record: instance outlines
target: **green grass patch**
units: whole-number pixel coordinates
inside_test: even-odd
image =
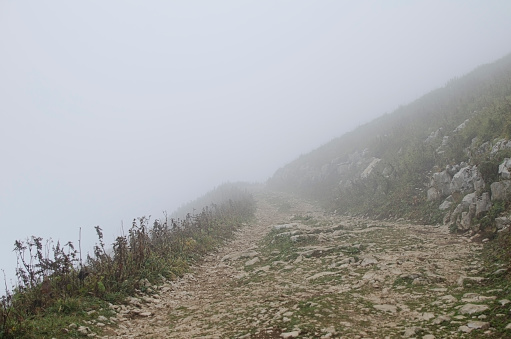
[[[82,262],[80,253],[70,241],[64,245],[33,236],[24,241],[16,241],[14,251],[18,257],[17,286],[0,299],[0,338],[37,338],[60,337],[64,334],[73,337],[77,330],[67,328],[71,322],[81,324],[90,318],[87,309],[103,310],[108,302],[121,303],[126,297],[141,292],[148,294],[153,293],[152,286],[185,273],[191,265],[232,237],[237,229],[254,217],[255,201],[248,192],[231,188],[232,197],[219,204],[204,208],[199,214],[188,215],[183,219],[169,219],[155,220],[150,226],[148,217],[135,219],[125,235],[118,236],[110,249],[105,246],[102,230],[99,226],[95,227],[98,239],[92,255]],[[92,325],[88,325],[95,332],[100,331]]]

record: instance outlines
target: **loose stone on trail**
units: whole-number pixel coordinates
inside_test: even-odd
[[[311,204],[280,193],[260,192],[256,195],[258,206],[255,220],[238,231],[235,238],[202,260],[184,276],[161,286],[150,286],[156,293],[129,298],[127,305],[111,305],[118,315],[107,320],[98,318],[105,330],[105,338],[262,338],[427,338],[462,337],[492,331],[491,323],[483,319],[494,305],[505,307],[511,303],[506,299],[496,300],[496,293],[484,292],[485,279],[480,273],[480,246],[441,227],[410,225],[405,222],[376,221],[331,215]],[[291,207],[279,210],[279,201]],[[477,287],[477,292],[471,291],[470,286]]]

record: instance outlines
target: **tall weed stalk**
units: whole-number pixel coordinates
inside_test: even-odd
[[[42,238],[33,236],[23,241],[16,241],[14,248],[18,263],[16,271],[17,284],[11,292],[6,288],[6,292],[0,301],[0,338],[13,338],[22,336],[28,332],[28,323],[39,317],[47,317],[50,312],[66,301],[86,298],[114,302],[119,302],[124,298],[146,288],[145,280],[154,283],[182,275],[190,265],[231,237],[236,229],[253,217],[255,206],[254,198],[247,192],[237,192],[235,198],[205,208],[198,214],[188,214],[182,219],[168,218],[165,213],[163,220],[155,219],[150,227],[150,216],[134,219],[126,235],[118,235],[111,247],[105,245],[102,228],[95,226],[98,242],[94,247],[94,255],[88,257],[84,264],[81,260],[81,253],[76,250],[71,242],[62,245],[51,240],[44,242]]]

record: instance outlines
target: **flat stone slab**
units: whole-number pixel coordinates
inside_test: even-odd
[[[295,338],[297,338],[299,336],[300,332],[298,331],[295,331],[291,332],[286,332],[281,334],[280,337],[284,339]]]
[[[309,280],[313,280],[326,276],[336,275],[338,273],[336,272],[332,272],[328,271],[326,272],[321,272],[307,278],[305,279]]]
[[[273,228],[275,230],[286,229],[293,228],[299,226],[295,223],[288,223],[290,224],[274,225]]]
[[[467,314],[472,315],[470,314],[480,313],[485,311],[489,309],[490,308],[486,305],[476,304],[469,304],[471,303],[463,305],[459,310],[459,313],[462,314]]]
[[[477,321],[471,321],[465,325],[469,328],[474,329],[488,329],[490,326],[489,322]]]
[[[237,253],[233,253],[226,255],[222,258],[222,261],[235,260],[237,260],[247,258],[251,258],[255,257],[259,255],[259,253],[255,251],[246,251],[248,252]]]
[[[376,258],[372,257],[367,257],[363,259],[360,265],[361,266],[363,267],[373,265],[378,264],[378,260]]]
[[[380,304],[382,305],[373,305],[374,308],[380,311],[394,313],[398,312],[397,311],[397,307],[394,305],[384,304]]]
[[[260,260],[257,256],[253,258],[252,259],[247,261],[246,263],[245,261],[245,266],[251,266],[259,262]]]

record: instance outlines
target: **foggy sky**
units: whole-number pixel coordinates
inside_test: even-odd
[[[0,228],[0,268],[11,269],[14,263],[13,242],[31,235],[76,242],[80,226],[85,244],[95,241],[93,226],[100,225],[109,239],[119,234],[121,222],[128,226],[133,218],[148,215],[157,218],[226,181],[265,181],[278,167],[368,121],[409,102],[484,63],[491,62],[511,52],[511,1],[498,1],[140,1],[0,1]]]

